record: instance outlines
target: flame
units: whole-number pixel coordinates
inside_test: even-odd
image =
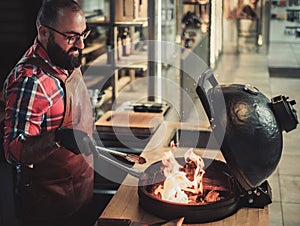
[[[194,153],[192,148],[185,153],[184,158],[186,163],[183,167],[177,162],[172,152],[173,151],[166,152],[163,157],[162,160],[164,167],[163,171],[166,178],[163,184],[158,186],[154,192],[155,195],[161,194],[162,200],[181,203],[188,203],[192,201],[190,197],[191,197],[203,194],[203,188],[202,179],[205,172],[203,168],[204,168],[204,163],[202,158]],[[191,193],[192,195],[187,196],[187,193]]]

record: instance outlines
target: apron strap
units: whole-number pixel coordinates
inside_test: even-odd
[[[42,69],[53,76],[58,79],[62,82],[65,83],[65,78],[62,76],[48,64],[43,60],[39,58],[35,57],[27,57],[20,60],[17,65],[24,64],[30,64],[38,67]]]
[[[66,94],[66,79],[61,75],[47,63],[42,59],[41,58],[33,57],[25,57],[20,60],[17,65],[19,65],[24,64],[22,65],[28,64],[33,65],[39,68],[40,68],[51,75],[58,79],[61,83],[61,85],[65,92]],[[64,120],[65,118],[65,113],[64,115]]]

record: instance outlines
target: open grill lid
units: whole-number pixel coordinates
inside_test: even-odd
[[[286,96],[279,96],[275,97],[270,100],[256,88],[250,85],[233,84],[227,85],[219,85],[212,72],[209,69],[200,76],[196,90],[211,124],[212,131],[218,143],[226,161],[230,167],[233,175],[245,190],[250,190],[262,184],[275,170],[279,162],[282,151],[282,130],[288,132],[296,128],[298,123],[296,111],[292,106],[297,103],[293,100],[289,102]]]

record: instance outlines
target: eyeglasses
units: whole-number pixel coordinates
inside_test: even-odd
[[[67,35],[49,26],[45,25],[42,25],[45,27],[52,30],[57,33],[63,36],[68,40],[68,44],[71,45],[75,43],[82,37],[84,41],[87,38],[91,31],[91,29],[87,28],[86,31],[85,30],[82,34],[68,35]]]

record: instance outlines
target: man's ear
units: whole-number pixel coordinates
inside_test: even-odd
[[[46,49],[48,41],[50,35],[49,30],[45,27],[41,25],[40,25],[37,30],[38,34],[38,39],[44,48]]]
[[[42,38],[46,38],[47,39],[49,34],[49,30],[45,27],[41,25],[40,25],[38,29],[39,36]]]

